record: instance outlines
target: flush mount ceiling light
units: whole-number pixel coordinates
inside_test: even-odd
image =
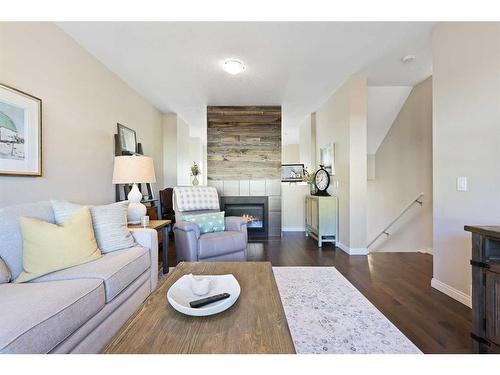
[[[245,65],[240,61],[235,59],[230,59],[223,62],[223,69],[228,73],[234,75],[238,74],[242,72],[246,69]]]
[[[416,58],[414,55],[406,55],[401,58],[401,61],[406,64],[413,62]]]

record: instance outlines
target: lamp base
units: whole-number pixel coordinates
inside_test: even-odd
[[[133,186],[129,193],[127,197],[129,201],[129,204],[127,214],[127,220],[129,224],[140,224],[141,220],[141,217],[146,215],[147,210],[145,205],[139,202],[142,200],[142,195],[138,188],[137,184],[133,184]]]

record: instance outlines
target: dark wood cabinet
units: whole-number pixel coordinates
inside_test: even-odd
[[[496,345],[500,345],[500,274],[487,270],[486,273],[486,285],[485,289],[486,305],[486,338]]]
[[[473,342],[473,348],[476,353],[500,353],[500,226],[466,226],[465,230],[472,233],[472,257],[471,261],[472,269],[472,330],[471,335]]]

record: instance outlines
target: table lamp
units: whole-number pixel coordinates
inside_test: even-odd
[[[145,216],[146,212],[146,206],[140,202],[143,197],[137,186],[138,183],[152,183],[156,182],[153,162],[152,158],[144,156],[116,156],[114,160],[113,181],[112,179],[113,184],[133,184],[132,188],[128,194],[127,198],[129,202],[127,218],[129,224],[139,224],[142,216]]]

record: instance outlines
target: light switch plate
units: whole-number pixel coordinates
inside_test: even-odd
[[[459,176],[461,177],[457,177],[457,191],[462,192],[464,192],[468,190],[467,181],[467,177],[463,176]]]

